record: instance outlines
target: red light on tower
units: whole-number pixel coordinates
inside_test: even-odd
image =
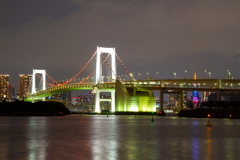
[[[59,112],[60,114],[62,113],[60,112]]]

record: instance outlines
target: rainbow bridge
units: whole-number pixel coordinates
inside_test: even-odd
[[[159,111],[163,111],[163,94],[179,94],[180,100],[180,110],[183,109],[183,91],[194,91],[213,92],[217,93],[217,100],[221,100],[221,96],[231,95],[240,96],[240,79],[172,79],[138,80],[134,79],[132,74],[129,72],[116,53],[114,48],[109,48],[97,47],[97,51],[93,55],[84,67],[72,78],[63,82],[58,83],[51,78],[46,72],[46,70],[41,70],[33,69],[32,84],[25,96],[25,101],[30,101],[34,102],[39,99],[44,101],[46,97],[57,94],[62,92],[78,90],[92,90],[96,94],[95,103],[95,112],[100,112],[100,101],[111,101],[111,112],[125,112],[134,111],[149,112],[156,111],[156,98],[152,94],[152,90],[158,90],[160,93],[160,107]],[[77,76],[83,71],[96,54],[96,69],[88,76],[83,78],[78,82],[75,81]],[[131,80],[127,80],[122,78],[116,74],[116,61],[115,56],[116,56],[127,72]],[[106,77],[109,77],[108,81],[104,81],[102,74],[103,64],[105,63],[110,72],[106,73]],[[111,100],[107,99],[100,99],[100,92],[111,92]],[[41,81],[41,89],[37,91],[35,82],[36,78],[35,74]],[[53,84],[46,82],[46,75],[54,82]],[[102,53],[109,53],[106,57]],[[88,82],[86,81],[92,78],[92,82]],[[100,54],[104,60],[101,62]],[[42,74],[42,78],[37,74]],[[95,72],[95,77],[92,76]]]

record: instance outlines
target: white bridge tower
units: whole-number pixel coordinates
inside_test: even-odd
[[[32,80],[32,89],[31,93],[32,97],[32,101],[34,104],[34,98],[33,94],[36,93],[36,81],[35,83],[36,79],[36,74],[38,73],[42,74],[42,82],[43,80],[42,85],[42,90],[45,90],[46,88],[46,82],[45,84],[46,80],[46,70],[33,69]],[[43,98],[43,101],[45,101],[45,98]]]
[[[116,57],[115,48],[110,48],[98,47],[97,45],[96,69],[96,77],[95,84],[103,83],[103,80],[101,80],[102,76],[102,70],[101,59],[100,57],[101,53],[109,53],[111,56],[111,67],[112,71],[111,82],[115,82],[116,80]],[[96,92],[95,105],[95,112],[100,112],[100,96],[101,90],[96,87],[94,90],[95,94]],[[111,90],[111,112],[115,112],[115,90]],[[106,92],[108,92],[107,90]]]

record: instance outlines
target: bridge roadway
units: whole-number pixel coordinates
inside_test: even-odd
[[[133,95],[135,95],[137,91],[141,91],[158,90],[160,91],[160,111],[163,111],[163,94],[165,93],[169,94],[170,93],[178,93],[180,96],[180,111],[183,107],[183,91],[199,91],[216,92],[217,94],[217,101],[221,100],[221,96],[223,95],[240,96],[240,79],[195,79],[197,80],[191,79],[167,79],[163,80],[148,80],[128,81],[122,82],[125,87],[132,88],[133,90]]]
[[[62,85],[52,87],[42,91],[36,92],[35,94],[26,96],[25,101],[32,101],[32,98],[37,99],[42,99],[42,98],[57,94],[63,92],[77,90],[94,90],[94,87],[98,87],[101,91],[108,91],[115,90],[115,82],[110,82],[100,83],[97,85],[94,84],[94,82],[91,82],[87,83],[82,83],[80,84],[74,83],[61,86]]]
[[[133,95],[135,95],[137,91],[143,91],[160,90],[160,111],[163,111],[163,93],[179,93],[180,97],[180,110],[183,106],[183,91],[202,91],[217,92],[217,99],[221,101],[221,95],[226,95],[226,93],[230,93],[238,96],[240,92],[240,79],[195,79],[197,80],[191,79],[162,79],[160,80],[148,80],[126,81],[121,81],[121,82],[125,88],[129,88],[133,90]],[[92,82],[87,83],[77,84],[70,84],[62,86],[57,86],[38,92],[33,95],[27,97],[27,99],[33,98],[40,98],[45,97],[59,93],[67,91],[78,90],[94,90],[95,87],[103,91],[108,91],[115,90],[115,82],[106,82],[97,84],[97,85]]]

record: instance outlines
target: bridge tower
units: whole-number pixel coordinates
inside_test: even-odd
[[[34,95],[32,94],[36,93],[36,83],[35,85],[36,81],[35,83],[36,79],[36,74],[38,73],[42,74],[42,82],[43,80],[42,86],[42,90],[45,90],[46,88],[46,82],[45,84],[46,80],[46,70],[33,69],[32,80],[32,88],[31,95]],[[32,96],[32,102],[34,103],[34,96]],[[45,101],[45,98],[43,98],[43,101]]]
[[[101,56],[99,56],[103,53],[109,53],[111,56],[111,70],[112,68],[111,82],[115,82],[116,80],[116,61],[115,57],[116,53],[115,52],[115,48],[106,48],[97,46],[96,69],[96,74],[95,85],[99,84],[100,83],[104,83],[102,79],[102,66],[100,61]],[[100,96],[101,90],[100,90],[97,88],[94,89],[94,90],[96,94],[95,103],[95,112],[100,112]],[[115,112],[115,90],[113,91],[112,89],[111,94],[111,111],[114,112]]]

